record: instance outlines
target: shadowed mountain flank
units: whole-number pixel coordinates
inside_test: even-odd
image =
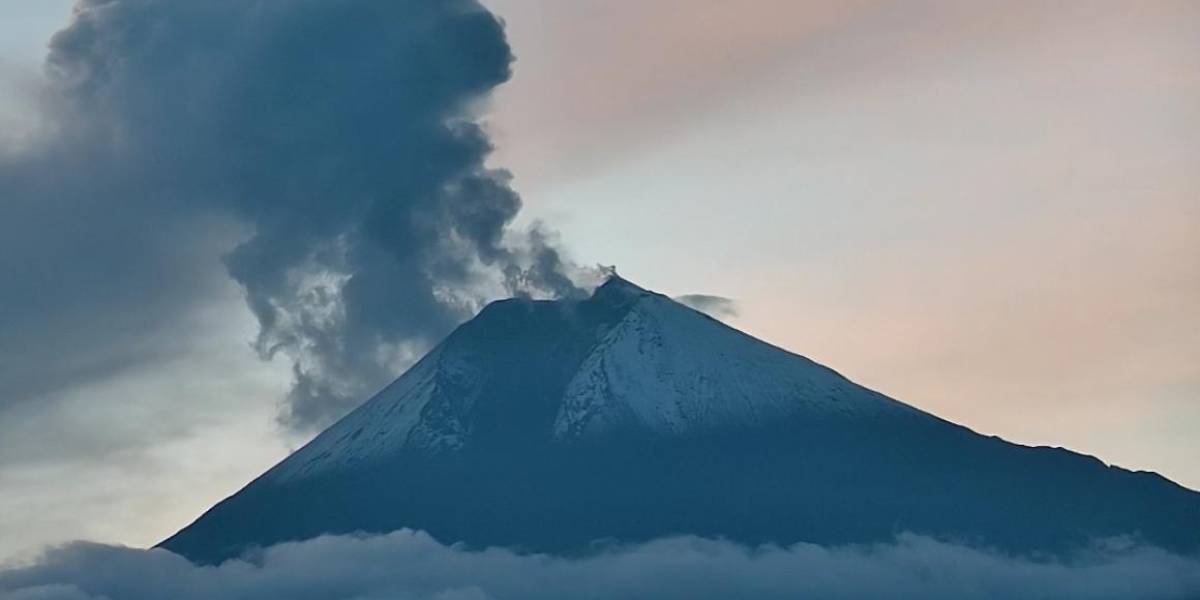
[[[600,541],[638,542],[678,533],[723,538],[750,544],[810,542],[825,544],[889,540],[906,531],[1020,552],[1066,552],[1098,538],[1129,536],[1173,550],[1200,549],[1200,495],[1152,473],[1131,472],[1067,450],[1016,445],[951,423],[853,383],[827,367],[753,338],[668,298],[614,276],[586,299],[550,301],[517,299],[495,302],[456,330],[403,376],[279,464],[160,545],[199,562],[216,563],[255,547],[331,533],[424,529],[440,541],[558,553],[585,552]]]

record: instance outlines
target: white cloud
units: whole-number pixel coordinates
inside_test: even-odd
[[[441,544],[423,533],[404,530],[377,536],[329,536],[275,546],[245,560],[229,561],[218,567],[199,567],[172,553],[77,543],[50,551],[35,565],[0,573],[0,599],[99,599],[286,598],[296,600],[327,598],[475,599],[492,598],[794,598],[801,597],[844,598],[903,597],[946,598],[1185,598],[1200,595],[1200,557],[1183,557],[1145,546],[1109,543],[1089,549],[1067,560],[1036,560],[956,545],[907,534],[888,544],[836,547],[801,544],[787,548],[771,547],[748,548],[728,542],[682,537],[606,549],[579,559],[522,554],[500,549],[477,551]]]

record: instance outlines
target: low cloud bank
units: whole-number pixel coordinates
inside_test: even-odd
[[[589,557],[572,559],[520,554],[496,548],[478,552],[441,544],[423,533],[404,530],[377,536],[332,536],[274,546],[247,560],[229,561],[218,567],[200,567],[164,550],[140,550],[80,542],[50,551],[33,565],[0,573],[0,598],[7,600],[186,599],[326,599],[412,599],[711,598],[864,598],[887,597],[960,598],[1189,598],[1200,596],[1200,557],[1184,557],[1150,547],[1112,543],[1098,545],[1065,561],[1039,561],[946,543],[914,535],[901,535],[894,543],[830,548],[808,544],[752,548],[722,541],[681,537],[607,550]]]

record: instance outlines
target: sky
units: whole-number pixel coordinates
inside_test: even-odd
[[[70,1],[0,0],[0,181],[25,195],[0,198],[21,220],[2,227],[10,260],[0,263],[11,286],[0,300],[0,561],[71,538],[149,546],[185,524],[304,442],[315,429],[400,369],[447,325],[513,287],[534,293],[574,293],[553,276],[564,262],[616,265],[620,274],[667,295],[703,294],[732,299],[723,319],[756,336],[829,365],[851,379],[963,425],[1021,443],[1063,446],[1200,489],[1200,7],[1195,2],[799,2],[758,0],[749,3],[494,0],[486,4],[503,19],[515,63],[470,65],[472,78],[445,82],[446,105],[458,105],[481,91],[482,128],[494,151],[472,138],[425,138],[421,120],[398,117],[424,144],[438,144],[466,170],[446,176],[492,200],[478,228],[446,224],[471,247],[429,246],[453,264],[413,263],[470,284],[471,293],[445,303],[432,284],[415,297],[370,287],[403,306],[421,306],[417,323],[380,320],[374,305],[343,296],[330,303],[286,304],[288,297],[320,300],[329,280],[353,271],[391,275],[375,248],[400,251],[387,236],[355,238],[357,212],[333,212],[313,199],[313,215],[297,222],[296,215],[270,202],[245,200],[279,190],[273,180],[232,189],[204,180],[208,173],[242,174],[221,163],[195,168],[223,139],[207,133],[223,122],[162,90],[177,85],[201,95],[210,76],[242,77],[240,55],[203,54],[177,79],[150,58],[117,91],[150,87],[164,97],[143,105],[136,96],[96,95],[88,87],[46,88],[43,64],[49,36],[67,24]],[[114,122],[149,149],[184,139],[197,153],[177,163],[148,152],[134,171],[110,158],[77,150],[96,142],[98,125]],[[67,73],[94,76],[95,42],[81,34],[56,46]],[[348,106],[379,119],[377,105],[358,106],[358,95],[378,82],[354,69],[340,79],[331,116]],[[264,173],[297,176],[311,189],[327,182],[251,153],[272,148],[269,138],[246,138],[246,155],[262,161]],[[168,204],[138,201],[166,185],[156,180],[155,164],[198,194]],[[339,251],[291,255],[292,247],[269,232],[301,229]],[[344,361],[326,348],[365,339],[371,360]],[[317,263],[314,277],[300,282],[278,277],[277,262],[289,268]],[[513,266],[501,279],[467,278],[480,264]],[[118,220],[98,199],[117,197],[136,219]],[[88,170],[95,160],[113,160],[108,171]],[[385,177],[381,186],[420,184]],[[299,143],[319,163],[331,158]]]

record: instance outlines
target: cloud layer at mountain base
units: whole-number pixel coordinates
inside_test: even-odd
[[[324,598],[484,599],[489,598],[785,598],[808,597],[835,598],[909,597],[942,598],[1185,598],[1200,595],[1200,557],[1183,557],[1150,547],[1111,541],[1080,552],[1069,560],[1036,560],[1005,555],[908,534],[901,535],[893,543],[829,548],[803,543],[786,548],[768,546],[750,548],[723,541],[681,537],[606,549],[587,557],[571,559],[517,553],[501,549],[474,551],[439,543],[424,533],[405,530],[379,536],[330,536],[274,546],[246,560],[229,561],[218,567],[200,567],[164,550],[139,550],[80,542],[49,551],[37,564],[0,573],[0,599],[28,600],[257,598],[319,599]]]

